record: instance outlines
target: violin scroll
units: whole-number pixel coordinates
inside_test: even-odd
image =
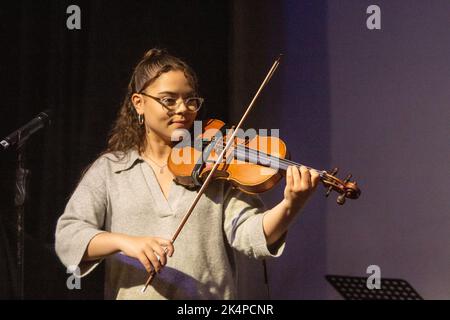
[[[360,197],[361,192],[357,185],[356,181],[350,181],[352,176],[350,173],[343,181],[335,176],[338,172],[338,168],[334,168],[330,173],[324,171],[321,175],[321,180],[324,185],[327,189],[325,196],[328,197],[331,191],[335,191],[339,193],[339,196],[337,198],[337,202],[339,205],[343,205],[348,197],[350,199],[356,199]]]

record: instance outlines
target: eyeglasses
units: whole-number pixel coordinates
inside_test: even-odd
[[[175,111],[180,105],[182,101],[186,107],[188,112],[197,112],[201,107],[204,101],[204,99],[200,97],[190,97],[186,99],[182,98],[180,102],[177,102],[177,99],[169,97],[160,98],[152,96],[143,92],[139,92],[141,94],[150,98],[151,98],[160,104],[169,111]]]

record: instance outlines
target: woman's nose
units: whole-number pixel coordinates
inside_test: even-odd
[[[184,99],[182,99],[178,104],[177,108],[175,109],[175,113],[184,113],[184,112],[188,111],[188,109],[185,103]]]

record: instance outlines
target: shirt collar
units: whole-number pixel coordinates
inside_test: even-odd
[[[130,151],[124,152],[110,153],[106,155],[105,156],[112,161],[111,164],[112,170],[113,168],[114,173],[118,173],[129,169],[138,161],[143,161],[142,157],[140,156],[138,151],[135,149],[131,149]]]

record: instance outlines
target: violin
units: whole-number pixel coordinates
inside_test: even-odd
[[[178,143],[172,150],[167,163],[169,170],[174,174],[176,182],[187,187],[200,187],[211,172],[212,164],[219,163],[211,178],[218,180],[225,180],[231,183],[233,187],[250,194],[256,194],[265,192],[271,189],[284,177],[288,166],[301,166],[301,164],[289,160],[289,153],[285,144],[280,138],[272,136],[264,136],[253,134],[253,136],[235,137],[230,149],[223,155],[222,160],[218,158],[225,146],[228,137],[234,129],[226,129],[223,120],[211,119],[203,123],[202,133],[189,143]],[[335,176],[339,169],[335,168],[329,173],[323,170],[316,170],[319,174],[320,179],[327,191],[325,195],[327,196],[333,191],[338,192],[337,203],[343,205],[346,199],[356,199],[362,194],[355,181],[350,181],[352,174],[348,175],[343,181]],[[306,166],[309,170],[313,168]]]
[[[237,135],[263,89],[267,85],[280,63],[282,55],[279,55],[269,70],[266,76],[237,125],[224,134],[224,123],[219,120],[210,120],[203,125],[202,132],[195,139],[193,144],[178,143],[172,150],[168,160],[168,167],[175,176],[175,181],[188,187],[200,187],[191,205],[171,238],[173,244],[178,236],[210,182],[214,179],[226,179],[236,188],[248,193],[259,193],[269,190],[280,181],[289,165],[301,166],[300,164],[290,161],[286,145],[280,139],[273,137],[260,136],[256,135],[248,139]],[[337,203],[341,205],[345,203],[346,198],[356,199],[362,194],[355,181],[350,181],[351,175],[347,176],[343,181],[335,177],[339,169],[335,168],[330,173],[318,170],[321,181],[327,189],[326,197],[334,190],[340,194],[337,199]],[[149,274],[147,281],[141,291],[145,291],[156,275],[154,268]]]

